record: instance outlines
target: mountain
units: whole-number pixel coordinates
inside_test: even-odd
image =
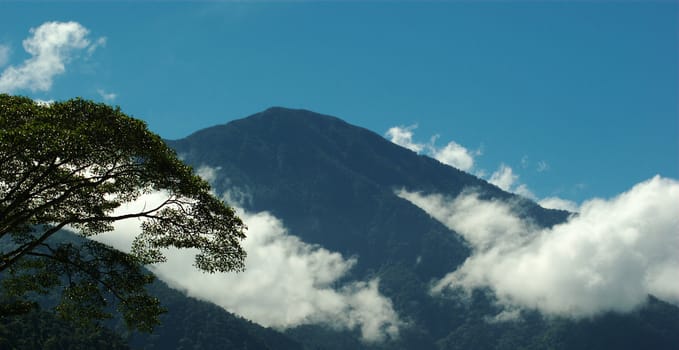
[[[470,254],[470,249],[460,236],[429,216],[419,208],[394,194],[400,188],[427,193],[440,193],[453,197],[472,187],[484,199],[499,199],[515,203],[521,216],[540,226],[549,227],[565,221],[570,213],[542,208],[532,201],[506,192],[474,176],[398,146],[371,131],[351,125],[337,118],[308,111],[275,107],[243,119],[199,131],[183,139],[168,142],[185,161],[196,168],[207,166],[220,169],[212,185],[218,193],[227,192],[247,210],[253,212],[268,211],[282,220],[291,233],[305,241],[359,260],[348,278],[365,279],[378,277],[380,292],[391,299],[398,314],[407,321],[399,340],[384,345],[357,342],[350,333],[342,333],[320,326],[303,326],[287,330],[287,335],[311,348],[401,348],[405,349],[634,348],[649,344],[658,349],[678,348],[679,308],[652,298],[646,306],[630,314],[605,314],[586,321],[575,321],[564,318],[546,318],[534,311],[526,311],[520,321],[489,323],[488,318],[500,311],[488,291],[474,292],[470,300],[462,301],[458,298],[434,298],[429,293],[432,282],[458,267]]]
[[[69,326],[44,313],[35,313],[20,319],[0,318],[0,348],[105,348],[122,348],[126,345],[139,349],[484,349],[679,349],[679,308],[650,296],[644,306],[624,314],[612,312],[577,320],[564,317],[544,316],[537,311],[523,310],[517,319],[497,322],[492,318],[502,311],[490,290],[476,290],[469,295],[452,293],[437,297],[430,294],[433,282],[459,267],[473,251],[462,237],[395,192],[403,189],[430,194],[443,194],[452,198],[471,189],[483,199],[496,199],[512,203],[520,216],[537,226],[550,227],[565,221],[571,213],[542,208],[530,200],[506,192],[479,178],[403,148],[366,129],[351,125],[337,118],[308,111],[276,107],[245,118],[199,131],[183,139],[167,141],[186,162],[198,169],[205,166],[218,169],[212,182],[216,193],[226,193],[249,213],[267,211],[280,219],[291,234],[310,244],[356,259],[356,265],[337,283],[339,289],[347,281],[379,280],[379,293],[388,298],[402,321],[398,338],[366,343],[357,329],[348,330],[327,323],[301,325],[281,331],[263,327],[233,314],[213,304],[190,297],[183,291],[170,289],[165,283],[157,282],[150,289],[168,310],[152,334],[128,334],[115,319],[110,325],[119,335],[105,330],[95,334],[79,331],[68,337],[60,336]]]
[[[4,315],[0,316],[0,349],[43,349],[47,350],[62,349],[84,350],[95,349],[130,349],[121,336],[110,329],[105,328],[95,329],[90,329],[75,327],[56,317],[54,313],[42,310],[35,310],[25,314],[8,317]]]
[[[205,166],[220,167],[219,177],[213,184],[217,192],[234,191],[247,194],[243,206],[250,211],[268,211],[283,219],[286,225],[306,242],[315,243],[346,255],[359,255],[359,272],[394,262],[411,264],[422,256],[419,276],[428,279],[450,270],[463,261],[469,252],[461,240],[452,238],[450,231],[413,205],[395,196],[394,191],[402,187],[429,192],[438,192],[453,196],[470,187],[480,190],[489,198],[507,199],[511,197],[522,201],[525,214],[548,226],[564,220],[569,213],[541,208],[534,203],[505,192],[481,179],[396,145],[368,130],[348,124],[340,119],[303,110],[272,108],[247,118],[199,131],[184,139],[168,143],[193,167]]]
[[[265,328],[230,313],[211,303],[189,297],[181,291],[172,289],[162,282],[156,281],[148,291],[160,299],[168,312],[160,316],[161,324],[156,327],[151,334],[143,333],[136,333],[128,334],[127,339],[128,343],[132,349],[243,349],[261,349],[302,350],[301,344],[274,330]],[[123,332],[124,326],[118,322],[118,328]]]

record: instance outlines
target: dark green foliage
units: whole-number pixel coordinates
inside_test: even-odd
[[[327,326],[315,325],[302,325],[286,331],[286,335],[303,343],[305,349],[310,350],[320,349],[327,350],[358,349],[385,349],[379,344],[370,346],[360,341],[358,332],[351,332],[343,330],[338,330]]]
[[[106,309],[113,302],[127,324],[148,332],[157,324],[156,316],[165,311],[160,306],[158,299],[149,295],[144,287],[155,279],[153,275],[144,270],[136,258],[94,241],[85,240],[77,243],[50,239],[26,257],[20,260],[3,275],[2,286],[6,296],[15,299],[25,297],[32,292],[45,294],[58,290],[62,291],[62,296],[54,308],[59,317],[85,328],[90,322],[113,317]],[[111,299],[118,302],[107,301]]]
[[[142,121],[126,116],[118,108],[79,99],[43,106],[29,99],[0,94],[0,274],[3,278],[3,292],[14,305],[3,305],[2,310],[14,313],[24,310],[32,293],[44,294],[62,285],[63,296],[55,308],[60,317],[85,323],[110,317],[108,297],[118,299],[117,308],[129,327],[149,332],[158,322],[158,316],[162,312],[157,299],[148,295],[144,288],[154,278],[142,269],[143,264],[165,261],[160,249],[170,247],[199,249],[194,265],[208,272],[242,270],[245,253],[240,246],[244,226],[233,210],[211,194],[209,185],[194,174],[158,136],[150,132]],[[126,254],[99,243],[89,242],[77,246],[48,239],[61,229],[69,226],[85,238],[112,230],[114,222],[128,218],[144,219],[132,247],[132,254]],[[122,204],[161,190],[167,197],[160,205],[142,208],[139,212],[117,214],[113,211]]]
[[[591,319],[575,320],[562,318],[546,319],[535,312],[524,312],[521,320],[495,323],[481,321],[469,322],[455,329],[438,343],[440,349],[495,349],[500,350],[523,349],[561,349],[676,349],[679,342],[679,314],[677,308],[650,297],[648,304],[639,310],[628,314],[608,313]]]
[[[110,330],[103,328],[83,327],[74,325],[56,317],[53,313],[37,310],[10,317],[0,317],[0,349],[7,350],[55,350],[59,349],[80,350],[105,349],[117,350],[129,348],[124,339]]]

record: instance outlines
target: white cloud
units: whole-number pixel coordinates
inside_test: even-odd
[[[451,141],[442,148],[438,148],[435,143],[439,136],[437,135],[433,136],[427,144],[422,143],[418,143],[413,140],[414,136],[414,130],[418,126],[415,124],[410,126],[396,126],[387,130],[386,135],[390,141],[398,145],[409,149],[417,153],[424,153],[444,164],[455,167],[464,171],[468,171],[472,169],[474,165],[474,157],[481,154],[481,150],[471,151],[456,142]]]
[[[395,194],[411,202],[448,227],[463,235],[472,246],[487,249],[497,245],[497,240],[513,240],[524,235],[529,231],[533,231],[531,226],[514,215],[510,207],[502,202],[482,201],[473,193],[464,192],[454,200],[438,194],[425,195],[415,192],[409,192],[402,189]]]
[[[263,325],[281,329],[304,324],[322,323],[341,328],[359,328],[364,339],[368,341],[381,341],[388,337],[397,337],[400,323],[390,301],[379,293],[377,278],[367,282],[354,282],[336,290],[335,285],[355,264],[356,259],[344,259],[340,254],[302,242],[299,238],[290,235],[279,220],[266,212],[251,214],[239,209],[238,213],[248,227],[248,236],[242,244],[248,254],[246,261],[246,272],[238,273],[206,275],[191,266],[195,252],[174,250],[169,253],[171,257],[168,262],[154,267],[154,272],[173,286],[187,290],[190,295],[216,303],[226,309]]]
[[[514,174],[512,168],[504,164],[501,164],[498,170],[493,173],[488,181],[493,184],[505,191],[512,191],[512,189],[519,177],[518,175]]]
[[[247,237],[242,243],[247,253],[246,270],[240,273],[206,274],[192,266],[196,251],[184,249],[171,249],[166,252],[167,262],[151,266],[155,274],[175,288],[186,290],[189,295],[211,302],[262,325],[282,329],[305,324],[326,324],[336,328],[359,329],[365,342],[377,342],[398,337],[399,328],[402,324],[393,308],[390,300],[379,293],[379,279],[343,283],[339,282],[357,261],[353,258],[347,260],[340,254],[302,241],[297,237],[289,234],[281,221],[267,212],[249,213],[240,208],[236,208],[238,214],[247,226]],[[135,232],[139,231],[139,220],[125,220],[115,224],[116,231],[98,236],[98,240],[128,252]],[[160,203],[165,197],[161,192],[144,196],[135,202],[118,210],[123,213]],[[202,167],[197,171],[207,179],[216,179],[216,168]]]
[[[107,38],[105,37],[100,37],[91,45],[87,48],[87,55],[90,56],[95,52],[97,48],[101,47],[105,47],[107,42]]]
[[[533,200],[536,200],[536,195],[530,190],[526,184],[518,183],[519,175],[514,173],[513,169],[505,164],[501,164],[499,168],[494,172],[488,180],[488,182],[495,185],[505,191],[514,193]]]
[[[445,164],[458,168],[464,171],[467,171],[473,168],[474,164],[474,155],[469,150],[453,141],[450,141],[445,147],[438,149],[433,146],[431,152],[434,158]]]
[[[97,89],[97,93],[99,94],[101,98],[108,102],[110,102],[116,99],[117,98],[117,94],[116,93],[108,92],[102,89]]]
[[[474,175],[479,178],[485,178],[487,175],[487,173],[485,169],[479,169],[474,172]]]
[[[578,205],[576,202],[560,198],[555,196],[539,199],[529,188],[526,184],[519,183],[519,175],[514,173],[512,168],[502,163],[499,168],[491,176],[487,181],[506,191],[511,192],[535,201],[541,206],[548,209],[553,209],[566,210],[572,212],[578,212]]]
[[[404,147],[413,151],[417,153],[421,152],[425,148],[425,144],[417,143],[413,142],[413,130],[417,128],[417,124],[409,126],[396,126],[391,128],[387,130],[386,134],[390,141],[400,146]]]
[[[9,47],[4,45],[0,45],[0,67],[1,67],[8,63],[10,54],[10,49]]]
[[[397,126],[389,129],[386,134],[390,141],[419,153],[424,152],[444,164],[452,166],[465,171],[471,171],[474,167],[474,157],[482,154],[481,150],[471,151],[451,140],[444,148],[439,148],[435,145],[438,135],[433,136],[428,144],[413,142],[415,125],[407,126]],[[501,163],[497,170],[491,174],[487,181],[505,191],[514,193],[529,199],[537,201],[542,206],[549,209],[558,209],[576,212],[578,205],[572,201],[555,197],[540,199],[533,193],[527,185],[519,182],[519,177],[510,166]],[[549,170],[549,164],[545,161],[538,161],[536,169],[539,173]],[[521,159],[521,168],[527,168],[530,162],[528,156],[524,155]],[[487,174],[482,168],[473,172],[478,178],[486,178]]]
[[[575,212],[578,210],[578,206],[575,202],[557,197],[551,197],[540,199],[532,192],[526,184],[519,183],[519,175],[514,173],[513,169],[505,164],[501,164],[499,168],[491,176],[488,181],[505,191],[514,193],[535,201],[544,208],[565,210]],[[522,162],[526,157],[522,158]],[[538,164],[544,163],[543,161]]]
[[[40,106],[47,107],[51,106],[54,102],[54,100],[47,100],[37,99],[33,99],[33,100],[36,104]]]
[[[548,197],[540,200],[538,203],[541,206],[548,209],[555,209],[566,210],[572,212],[578,212],[578,206],[575,202],[557,197]]]
[[[497,170],[488,177],[484,169],[474,169],[475,157],[482,154],[481,149],[472,151],[451,140],[445,147],[439,148],[435,145],[439,135],[431,137],[429,143],[418,143],[414,141],[414,131],[417,127],[417,123],[410,126],[396,126],[389,129],[386,134],[390,141],[415,152],[427,154],[442,163],[469,172],[480,178],[484,178],[490,183],[505,191],[514,193],[529,199],[537,201],[545,208],[577,211],[577,203],[556,197],[551,197],[540,200],[527,185],[519,182],[519,175],[508,165],[501,163]],[[541,172],[549,170],[550,166],[545,160],[537,162],[536,171]],[[530,165],[529,157],[525,154],[520,161],[521,167],[525,169]]]
[[[217,178],[217,174],[221,167],[220,167],[201,166],[195,170],[196,174],[204,180],[208,182],[209,183],[214,183],[214,182]]]
[[[535,194],[530,190],[526,184],[520,184],[511,192],[513,192],[517,194],[530,199],[535,200],[536,198]]]
[[[50,89],[55,76],[62,74],[66,71],[66,64],[76,57],[79,51],[86,50],[90,53],[102,42],[100,38],[93,45],[88,38],[89,30],[76,22],[46,22],[38,27],[29,29],[32,36],[23,41],[23,49],[32,56],[18,66],[8,66],[0,75],[0,92],[12,92],[16,90],[27,89],[34,91],[46,91]]]
[[[402,190],[398,194],[421,208],[448,227],[462,235],[472,246],[473,252],[463,265],[437,282],[432,291],[439,292],[448,288],[468,290],[489,287],[494,291],[499,303],[507,306],[537,309],[544,313],[577,317],[586,317],[607,311],[623,312],[632,310],[645,302],[649,294],[666,301],[679,305],[679,286],[676,282],[679,268],[679,181],[656,176],[609,200],[596,199],[585,202],[580,208],[579,214],[573,216],[566,222],[548,229],[539,228],[517,216],[510,205],[505,202],[480,200],[476,194],[466,192],[452,200],[439,195],[423,195]]]

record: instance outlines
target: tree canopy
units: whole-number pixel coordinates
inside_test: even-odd
[[[30,297],[36,293],[47,293],[61,287],[62,295],[55,308],[60,316],[86,322],[111,317],[110,308],[114,303],[130,328],[149,330],[158,322],[158,315],[163,312],[158,300],[148,295],[143,287],[154,279],[142,266],[164,261],[163,248],[198,248],[194,266],[211,273],[243,270],[245,253],[239,242],[244,238],[244,225],[234,211],[211,193],[209,185],[184,164],[159,136],[149,131],[144,122],[125,115],[119,108],[80,99],[41,105],[28,98],[0,94],[0,272],[4,300],[0,306],[0,315],[25,311],[31,304]],[[49,239],[64,228],[89,238],[113,230],[115,221],[139,217],[139,229],[129,254],[92,240],[68,241]],[[161,204],[122,214],[115,210],[123,205],[151,193],[162,193],[166,198]]]

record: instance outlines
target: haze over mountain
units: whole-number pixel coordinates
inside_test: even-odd
[[[600,213],[632,207],[624,203],[638,203],[630,224],[618,217],[587,215],[587,209],[568,222],[569,212],[544,209],[524,198],[503,191],[481,179],[391,143],[378,135],[335,118],[301,110],[272,108],[252,116],[197,132],[184,139],[168,142],[179,154],[213,184],[215,191],[238,207],[250,229],[246,245],[249,270],[241,274],[225,276],[200,276],[189,269],[191,254],[178,254],[165,266],[154,267],[161,278],[199,298],[209,300],[259,323],[281,329],[298,341],[327,347],[358,346],[417,348],[464,348],[541,347],[548,344],[600,346],[653,344],[660,348],[677,347],[678,308],[661,300],[676,302],[677,291],[667,281],[678,265],[675,258],[677,221],[668,213],[676,212],[677,182],[659,177],[639,185],[619,199],[589,204],[591,211]],[[592,235],[584,240],[569,233],[571,220]],[[545,259],[544,246],[547,253],[573,249],[570,258]],[[563,306],[546,297],[560,287]],[[627,232],[625,237],[613,236],[607,244],[605,235],[617,229]],[[617,221],[620,225],[588,225],[596,219]],[[650,228],[638,223],[643,216],[657,224]],[[562,238],[551,245],[538,243],[551,236]],[[534,252],[537,258],[525,261],[525,251]],[[511,274],[508,269],[517,269],[524,274]],[[524,264],[541,264],[537,270]],[[623,324],[626,332],[613,331]],[[526,293],[515,291],[524,285]],[[625,256],[637,251],[632,260]],[[487,338],[488,331],[498,336]],[[568,269],[567,262],[578,268]]]

